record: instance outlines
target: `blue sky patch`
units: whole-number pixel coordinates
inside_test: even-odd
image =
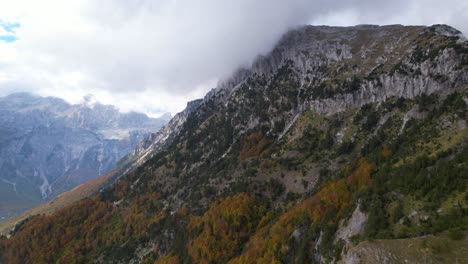
[[[16,41],[18,39],[13,35],[0,35],[0,41],[3,41],[8,43]]]
[[[3,30],[2,31],[9,33],[7,34],[0,34],[0,41],[3,41],[8,43],[13,42],[17,40],[16,33],[16,29],[20,27],[20,23],[14,22],[10,22],[4,21],[0,19],[0,26]]]

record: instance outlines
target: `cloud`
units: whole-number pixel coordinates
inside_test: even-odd
[[[0,0],[0,19],[19,26],[14,29],[15,42],[0,44],[0,95],[20,90],[58,96],[73,102],[79,101],[83,95],[93,93],[101,101],[117,105],[124,110],[136,110],[154,114],[163,111],[177,112],[183,109],[187,100],[203,96],[206,91],[213,87],[218,79],[226,77],[240,65],[249,65],[258,54],[267,53],[284,32],[297,25],[308,24],[354,25],[363,23],[386,24],[390,23],[419,24],[449,23],[468,33],[468,5],[466,1],[448,0],[441,3],[434,0],[398,0],[390,1],[350,0],[242,0],[230,1],[208,0],[200,1],[178,0],[100,0],[72,0],[14,1]]]
[[[376,1],[364,0],[362,1],[346,1],[357,3],[353,6],[336,10],[316,16],[312,20],[312,24],[319,24],[338,25],[342,26],[360,24],[377,24],[381,25],[390,24],[419,25],[448,24],[463,32],[465,36],[468,36],[468,2],[464,0],[449,0],[445,1],[435,0],[410,0],[404,1],[400,0],[386,1]]]

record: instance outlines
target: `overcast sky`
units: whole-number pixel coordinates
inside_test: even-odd
[[[439,23],[449,24],[468,34],[468,0],[394,0],[390,1],[364,0],[195,0],[40,0],[0,0],[0,96],[19,91],[27,91],[43,95],[51,95],[63,98],[73,103],[78,103],[84,95],[92,93],[101,102],[115,105],[124,111],[134,110],[154,115],[167,111],[173,114],[183,109],[187,101],[201,97],[211,88],[215,87],[218,79],[226,77],[240,65],[249,65],[256,55],[268,52],[280,36],[291,27],[306,24],[349,25],[364,24],[420,24],[429,25]]]

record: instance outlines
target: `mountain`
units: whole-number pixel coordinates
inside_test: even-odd
[[[33,216],[17,225],[7,238],[0,239],[0,261],[11,263],[33,262],[122,263],[424,263],[462,262],[466,259],[468,211],[467,199],[468,141],[467,117],[468,87],[468,43],[459,31],[447,25],[421,26],[383,26],[362,25],[352,27],[303,26],[286,33],[269,54],[258,57],[249,69],[240,69],[201,99],[188,104],[187,109],[177,115],[161,130],[148,136],[120,163],[122,176],[108,188],[48,215]]]
[[[128,113],[121,113],[113,106],[100,104],[91,96],[86,96],[81,104],[72,105],[59,98],[34,96],[26,93],[15,93],[0,99],[0,218],[4,219],[25,210],[33,205],[52,199],[59,194],[80,184],[110,172],[115,167],[117,162],[134,148],[140,140],[150,133],[159,130],[167,121],[167,116],[160,119],[150,118],[144,114],[132,112]]]

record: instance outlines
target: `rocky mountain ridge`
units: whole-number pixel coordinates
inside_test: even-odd
[[[362,25],[353,27],[305,26],[290,31],[284,35],[272,51],[267,55],[257,57],[250,69],[240,68],[230,78],[223,80],[202,99],[191,102],[184,111],[179,114],[161,131],[146,138],[132,153],[132,158],[141,157],[138,165],[162,149],[169,135],[176,135],[189,114],[196,111],[202,104],[228,105],[236,95],[236,91],[249,84],[252,79],[261,79],[264,85],[270,85],[277,71],[285,70],[293,72],[295,80],[300,88],[297,92],[293,108],[286,113],[286,129],[279,134],[284,135],[300,113],[312,110],[318,113],[328,115],[360,107],[370,103],[382,102],[391,97],[414,98],[423,94],[448,93],[468,83],[468,73],[462,68],[468,64],[468,59],[458,58],[459,49],[466,51],[466,39],[461,32],[447,25],[435,25],[431,27],[391,25],[387,26]],[[437,38],[445,38],[441,43],[436,43],[437,47],[432,47],[431,41],[437,42]],[[422,50],[421,45],[428,45],[435,50]],[[256,120],[252,119],[247,128],[253,127]]]

